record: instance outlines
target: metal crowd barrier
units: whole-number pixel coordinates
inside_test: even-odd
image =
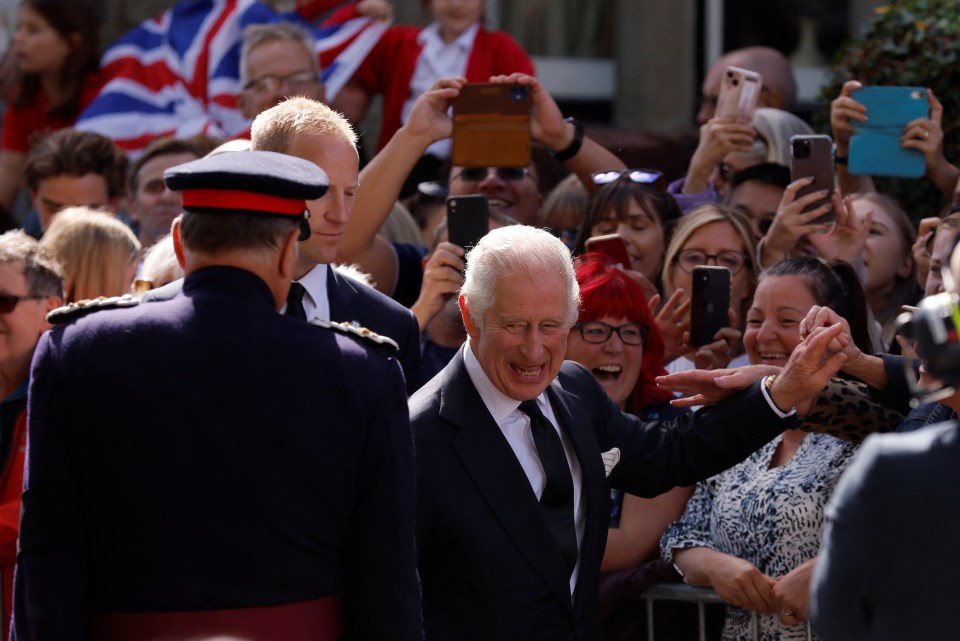
[[[654,622],[654,602],[659,601],[667,601],[696,603],[698,616],[698,635],[699,641],[706,641],[706,604],[712,604],[727,605],[712,588],[698,587],[689,585],[685,583],[665,583],[661,582],[653,585],[642,593],[642,597],[646,603],[647,623],[647,641],[655,641]],[[750,638],[754,641],[759,641],[759,616],[752,612],[750,624]],[[809,621],[806,625],[806,641],[812,641],[812,632]]]

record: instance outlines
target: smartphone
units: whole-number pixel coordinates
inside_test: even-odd
[[[486,195],[472,195],[450,196],[446,199],[448,241],[465,249],[475,246],[483,236],[489,232],[489,212]]]
[[[606,255],[618,269],[632,269],[632,263],[627,248],[625,240],[618,234],[608,234],[589,238],[585,242],[585,248],[587,252],[594,252]]]
[[[762,79],[759,73],[733,66],[728,66],[725,70],[723,75],[715,113],[717,117],[731,118],[743,123],[748,124],[752,122],[754,112],[756,108],[762,86]]]
[[[925,158],[919,150],[901,148],[900,137],[904,128],[912,120],[929,116],[927,89],[920,87],[886,86],[867,86],[852,92],[851,97],[866,106],[868,121],[863,123],[852,121],[854,132],[850,142],[848,169],[851,174],[876,176],[921,177],[925,172]]]
[[[473,83],[465,85],[452,103],[453,123],[452,164],[461,167],[527,167],[531,164],[532,142],[530,123],[530,100],[528,87],[520,84],[492,83]]]
[[[728,311],[730,304],[731,272],[726,268],[715,266],[699,266],[694,268],[692,285],[691,308],[690,343],[695,346],[701,346],[714,342],[716,333],[721,329],[729,325]]]
[[[833,222],[837,217],[832,205],[832,194],[835,187],[833,145],[832,137],[824,135],[797,135],[790,138],[791,167],[791,182],[806,177],[813,177],[815,181],[797,191],[798,198],[820,190],[829,190],[827,195],[804,208],[804,213],[826,204],[830,206],[830,210],[810,222],[819,224]]]

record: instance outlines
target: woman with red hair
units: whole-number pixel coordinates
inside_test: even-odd
[[[610,397],[622,409],[649,421],[662,421],[687,411],[670,405],[671,394],[657,387],[654,379],[664,373],[664,342],[641,287],[623,271],[613,266],[606,255],[587,253],[578,260],[576,275],[581,290],[582,304],[578,321],[568,336],[566,358],[579,363],[589,369]],[[623,500],[622,518],[618,497],[614,506],[613,518],[603,562],[603,571],[634,567],[659,555],[659,537],[669,524],[681,514],[688,491],[679,488],[652,500],[627,495]],[[661,511],[655,506],[665,500],[669,507],[660,518],[650,518]],[[668,500],[676,492],[683,492],[684,502]],[[634,522],[635,508],[642,508],[643,518]],[[649,527],[649,537],[644,534]]]

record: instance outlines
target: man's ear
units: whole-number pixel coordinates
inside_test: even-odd
[[[460,294],[458,299],[458,303],[461,313],[463,324],[469,336],[474,337],[479,334],[479,327],[474,323],[470,313],[468,304],[464,295]]]
[[[284,278],[293,279],[295,274],[295,269],[299,253],[299,227],[289,233],[282,244],[280,255],[278,261],[278,272]]]
[[[41,324],[41,333],[51,328],[53,326],[45,320],[46,316],[53,310],[63,306],[64,302],[62,297],[58,296],[50,296],[43,299],[41,306],[41,310],[44,319]]]
[[[186,269],[186,261],[182,241],[180,228],[182,220],[182,215],[175,218],[171,226],[171,234],[176,257],[181,269]]]

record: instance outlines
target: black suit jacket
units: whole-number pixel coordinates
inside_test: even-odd
[[[565,565],[541,515],[537,500],[523,469],[466,373],[461,351],[448,366],[409,400],[417,460],[419,566],[423,590],[426,637],[433,640],[474,639],[519,640],[602,639],[598,595],[599,573],[609,516],[609,489],[600,453],[619,446],[622,458],[608,481],[634,494],[652,497],[674,486],[689,484],[728,468],[793,423],[791,419],[781,419],[769,408],[757,384],[719,407],[680,417],[676,423],[650,424],[619,411],[586,368],[568,361],[547,391],[556,418],[570,438],[582,469],[582,494],[586,519],[576,591],[572,600]]]
[[[394,340],[399,346],[397,357],[403,369],[408,393],[415,391],[420,384],[420,335],[418,322],[412,312],[384,294],[352,278],[337,273],[336,268],[331,265],[327,272],[327,290],[331,319],[336,322],[355,321],[361,325]],[[145,292],[141,298],[141,302],[156,302],[170,299],[180,293],[184,281],[178,280],[156,289]]]

